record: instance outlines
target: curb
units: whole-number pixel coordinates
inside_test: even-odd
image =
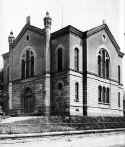
[[[37,133],[22,134],[0,134],[0,139],[13,139],[24,138],[39,137],[54,136],[69,135],[85,134],[98,133],[107,133],[112,132],[125,131],[125,128],[119,128],[117,129],[102,129],[98,130],[100,129],[96,130],[98,129],[94,130],[88,130],[74,131],[70,131],[56,132],[51,132]]]

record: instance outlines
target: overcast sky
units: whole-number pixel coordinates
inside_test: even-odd
[[[8,51],[8,37],[10,30],[13,30],[15,36],[17,36],[20,31],[25,24],[25,22],[26,16],[30,15],[31,17],[31,24],[41,28],[43,28],[43,18],[45,15],[46,11],[49,11],[51,16],[53,20],[52,28],[52,32],[61,28],[67,25],[72,25],[83,31],[102,24],[102,20],[105,19],[105,20],[119,45],[120,45],[121,49],[121,50],[125,52],[125,50],[123,46],[125,40],[123,35],[125,30],[124,31],[125,22],[123,9],[124,11],[124,0],[0,0],[0,50],[0,54],[4,53]]]

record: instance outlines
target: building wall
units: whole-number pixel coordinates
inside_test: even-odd
[[[65,35],[57,37],[57,38],[51,40],[51,64],[52,62],[51,67],[51,72],[54,73],[58,72],[57,67],[57,54],[58,48],[62,48],[63,50],[63,71],[67,70],[69,65],[69,34],[65,34]]]
[[[52,91],[51,104],[51,108],[52,114],[57,115],[65,115],[63,114],[68,115],[69,113],[69,103],[70,105],[69,97],[70,99],[69,90],[69,79],[67,75],[68,74],[59,74],[61,75],[56,75],[56,76],[52,78],[52,85],[51,89],[52,87],[51,91],[52,89],[51,93]],[[60,90],[58,86],[59,82],[60,83],[62,84],[62,88]]]
[[[121,84],[122,82],[122,58],[118,57],[118,54],[115,47],[114,46],[108,36],[104,30],[103,30],[99,32],[94,34],[95,35],[90,36],[87,40],[87,71],[95,74],[98,74],[98,66],[97,62],[98,63],[97,59],[98,53],[101,48],[105,48],[107,50],[110,57],[110,79],[117,81],[118,81],[118,65],[121,65]],[[105,42],[102,38],[103,33],[106,37],[106,38]]]
[[[83,114],[83,72],[82,74],[83,70],[83,56],[82,39],[80,37],[72,34],[70,34],[70,44],[69,51],[70,49],[69,54],[70,52],[69,60],[70,58],[69,69],[70,69],[69,71],[70,87],[69,85],[70,89],[70,115],[78,115],[82,116]],[[75,71],[75,66],[74,61],[75,63],[74,56],[74,52],[75,48],[78,48],[79,52],[79,71]],[[75,97],[75,83],[78,82],[79,86],[79,100],[80,101],[76,102]]]
[[[123,90],[122,86],[120,86],[115,82],[110,82],[109,80],[105,80],[94,75],[92,75],[88,74],[87,77],[87,106],[88,116],[123,116]],[[98,87],[99,85],[107,87],[110,89],[110,100],[109,98],[110,103],[108,104],[100,104],[98,101]],[[118,105],[118,93],[119,91],[121,95],[120,96],[120,108]]]
[[[28,30],[25,33],[18,42],[14,49],[13,50],[13,61],[12,65],[10,65],[12,68],[12,73],[11,75],[13,80],[21,79],[21,56],[23,52],[26,48],[32,48],[34,51],[36,56],[35,59],[35,75],[39,75],[39,74],[43,73],[44,65],[43,61],[44,57],[43,59],[44,53],[44,41],[43,36],[39,35],[38,33],[32,32]],[[25,39],[27,38],[27,35],[29,35],[29,40]]]
[[[122,85],[118,83],[118,65],[120,65],[122,69],[122,58],[118,56],[118,54],[115,48],[111,42],[111,41],[104,30],[103,30],[89,37],[87,41],[87,84],[87,107],[88,115],[91,116],[100,116],[98,115],[107,116],[123,116],[123,87]],[[109,80],[99,77],[98,76],[98,62],[97,58],[99,50],[99,49],[103,48],[107,50],[110,58],[110,65]],[[98,87],[99,85],[107,87],[110,89],[110,103],[106,105],[107,104],[99,104],[98,101]],[[120,92],[120,107],[118,107],[118,92]],[[103,41],[102,36],[104,33],[106,37],[106,40],[104,40]],[[121,84],[122,82],[122,70],[121,71]]]
[[[29,79],[19,82],[17,82],[13,83],[13,88],[12,86],[13,92],[12,107],[15,110],[17,110],[18,114],[23,113],[24,113],[24,92],[27,87],[31,89],[32,91],[32,93],[35,99],[34,105],[34,109],[33,113],[37,113],[40,109],[41,112],[44,112],[45,105],[44,105],[43,90],[42,92],[44,79],[40,78],[41,79],[35,78],[31,78],[33,79]]]
[[[86,104],[84,100],[85,98],[87,101],[87,116],[123,116],[123,89],[122,85],[118,83],[118,65],[121,65],[121,72],[122,74],[122,58],[118,57],[118,54],[116,50],[111,41],[104,30],[103,30],[87,38],[87,43],[84,48],[83,39],[78,36],[71,33],[67,33],[63,35],[57,37],[51,40],[51,91],[50,89],[51,95],[51,111],[56,114],[61,113],[66,114],[83,116],[83,108]],[[24,97],[24,92],[27,87],[31,89],[35,98],[34,109],[34,113],[40,110],[44,112],[45,107],[44,102],[45,104],[44,96],[45,92],[44,81],[45,83],[44,70],[45,63],[44,61],[45,57],[44,46],[44,36],[43,36],[32,31],[27,30],[21,38],[13,50],[13,62],[8,65],[12,68],[12,72],[11,76],[13,81],[12,90],[13,95],[12,96],[12,108],[16,110],[19,114],[24,112],[23,103],[22,101]],[[21,80],[21,61],[20,63],[22,53],[26,47],[34,49],[35,54],[35,77],[24,80]],[[110,78],[109,80],[102,78],[98,77],[98,69],[97,58],[98,52],[100,48],[104,48],[108,51],[110,58]],[[110,104],[106,105],[98,103],[98,87],[99,85],[111,88],[110,89]],[[63,70],[59,73],[57,70],[57,52],[59,47],[63,47]],[[79,71],[75,71],[74,60],[74,51],[75,47],[79,49]],[[75,97],[75,84],[77,81],[79,84],[79,100],[80,101],[76,102]],[[87,71],[87,84],[86,82],[87,89],[86,88],[83,81],[85,81],[86,75],[85,77],[86,69]],[[84,49],[88,50],[87,51],[87,61],[83,59],[85,57],[84,53]],[[4,69],[6,74],[7,70],[8,60],[6,60]],[[120,108],[118,105],[118,92],[120,92]],[[62,87],[60,90],[57,84],[62,83]],[[104,33],[106,37],[106,40],[101,39]],[[87,63],[87,69],[83,67]],[[28,34],[29,36],[29,40],[26,40]],[[87,96],[85,93],[86,89],[87,91]],[[122,77],[121,82],[122,84]]]
[[[44,79],[44,75],[43,75],[45,67],[44,69],[44,37],[41,35],[32,31],[27,30],[18,42],[14,48],[12,52],[13,57],[12,58],[13,62],[9,65],[12,69],[9,76],[12,77],[12,109],[18,110],[18,113],[22,113],[24,112],[23,108],[24,106],[22,103],[22,99],[24,99],[24,92],[26,88],[30,88],[32,90],[33,94],[34,98],[35,96],[34,113],[39,110],[44,111],[43,93],[44,86],[43,85]],[[29,48],[32,49],[34,53],[35,60],[34,77],[23,80],[21,78],[21,56],[22,56],[24,51]],[[27,35],[29,36],[29,40],[27,40]]]

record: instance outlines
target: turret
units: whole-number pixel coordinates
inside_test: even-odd
[[[9,36],[8,37],[9,49],[9,51],[12,47],[13,48],[15,40],[15,38],[13,34],[13,31],[11,31]]]
[[[45,72],[50,73],[50,36],[51,32],[49,31],[51,31],[51,27],[52,19],[50,17],[49,12],[46,12],[46,16],[44,18],[44,22],[45,36]]]
[[[46,16],[44,18],[44,27],[47,28],[51,29],[52,20],[49,14],[49,12],[46,12]]]

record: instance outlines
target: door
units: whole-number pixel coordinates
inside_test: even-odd
[[[26,88],[25,90],[24,99],[24,113],[32,113],[34,110],[34,97],[32,93],[32,90],[30,88]]]

